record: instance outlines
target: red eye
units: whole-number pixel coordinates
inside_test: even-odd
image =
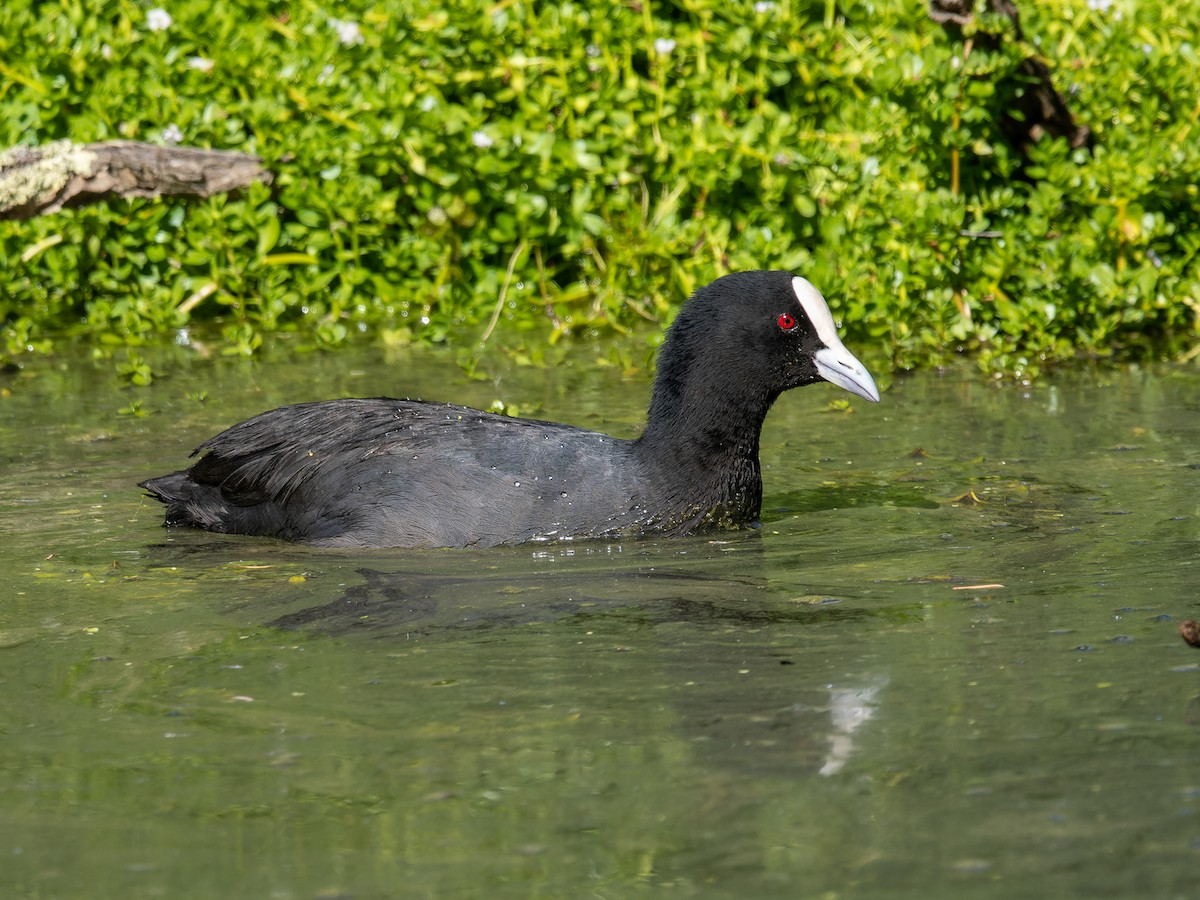
[[[785,331],[790,331],[796,328],[797,324],[797,320],[790,314],[786,313],[779,314],[779,316],[777,321],[779,328]]]

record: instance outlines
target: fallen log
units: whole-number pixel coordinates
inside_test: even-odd
[[[85,144],[60,141],[36,147],[17,147],[0,152],[0,219],[20,220],[100,201],[110,196],[131,197],[187,196],[204,197],[243,188],[254,182],[270,184],[274,177],[257,156],[240,152],[156,145],[131,141],[113,141]]]

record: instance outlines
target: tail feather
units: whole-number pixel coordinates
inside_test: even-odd
[[[218,488],[197,483],[190,478],[188,471],[184,470],[144,481],[139,485],[166,506],[164,525],[168,527],[186,526],[202,528],[219,532],[226,531],[225,520],[227,508]]]

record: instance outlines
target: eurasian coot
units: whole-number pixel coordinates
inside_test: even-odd
[[[762,489],[758,455],[761,426],[772,403],[783,390],[826,380],[873,402],[880,398],[872,377],[842,343],[823,297],[807,280],[779,270],[730,274],[697,291],[679,313],[661,349],[646,427],[640,439],[625,440],[563,424],[512,418],[448,404],[394,399],[348,399],[298,404],[269,411],[234,426],[201,445],[199,460],[187,470],[148,480],[141,485],[167,506],[166,524],[195,526],[217,532],[264,535],[325,547],[470,547],[556,539],[632,536],[649,533],[681,534],[754,524],[760,510]]]

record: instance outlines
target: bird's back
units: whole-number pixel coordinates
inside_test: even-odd
[[[505,417],[455,405],[389,399],[327,401],[283,407],[249,419],[212,438],[199,448],[204,455],[188,470],[145,482],[143,486],[168,505],[167,523],[235,533],[265,534],[324,546],[460,547],[515,543],[536,538],[600,536],[643,525],[645,481],[630,442],[568,425]]]

